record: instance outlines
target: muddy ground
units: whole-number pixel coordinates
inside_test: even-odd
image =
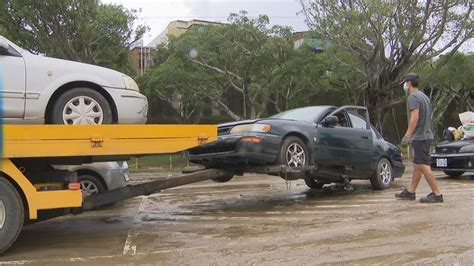
[[[26,227],[15,244],[0,260],[0,264],[57,264],[74,263],[87,265],[134,264],[200,265],[205,264],[287,264],[293,265],[329,263],[352,264],[391,264],[408,263],[451,264],[456,263],[471,264],[474,260],[474,180],[469,176],[456,180],[446,178],[442,173],[437,173],[439,183],[445,195],[445,204],[427,205],[412,201],[396,201],[393,194],[409,183],[410,167],[405,176],[396,180],[392,188],[384,191],[372,191],[368,181],[354,181],[355,192],[340,191],[334,192],[309,190],[303,181],[286,182],[280,178],[254,175],[239,177],[225,184],[218,184],[208,181],[170,190],[162,193],[121,202],[105,209],[76,216],[63,217]],[[138,173],[133,175],[133,180],[137,182],[152,178],[157,174],[151,173]],[[423,196],[430,190],[423,180],[418,192],[418,197]]]

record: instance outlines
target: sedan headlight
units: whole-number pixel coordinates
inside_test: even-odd
[[[132,90],[139,91],[139,88],[136,82],[130,77],[126,75],[123,75],[123,79],[125,86],[126,89]]]
[[[235,133],[252,132],[259,132],[266,133],[270,131],[271,127],[270,125],[266,124],[246,124],[244,125],[240,125],[233,127],[230,131],[231,134]]]

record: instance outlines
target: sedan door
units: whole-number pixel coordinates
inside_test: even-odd
[[[350,164],[351,159],[353,156],[351,153],[354,145],[353,135],[352,137],[353,130],[350,126],[349,119],[346,112],[344,111],[335,114],[339,120],[339,125],[333,128],[329,127],[318,127],[317,131],[318,135],[316,141],[316,161],[324,165],[331,166],[341,166],[352,172],[352,167]]]
[[[374,172],[373,165],[373,156],[374,152],[373,145],[373,134],[371,130],[367,128],[367,121],[361,117],[350,112],[349,115],[352,125],[353,150],[351,152],[352,155],[350,160],[354,162],[355,170],[357,173],[363,176],[369,176]]]
[[[3,118],[23,118],[24,114],[25,104],[26,76],[25,63],[20,53],[11,46],[9,44],[7,49],[0,48],[0,91],[2,115]],[[4,37],[0,35],[0,41],[4,43],[8,43]]]

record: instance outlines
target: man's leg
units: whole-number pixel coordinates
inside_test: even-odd
[[[418,185],[421,179],[422,173],[421,169],[419,164],[413,164],[413,175],[409,190],[408,188],[408,191],[412,193],[415,193]]]
[[[435,177],[431,170],[430,166],[425,164],[420,164],[419,167],[419,169],[423,174],[431,189],[433,193],[437,196],[441,195],[441,193]]]

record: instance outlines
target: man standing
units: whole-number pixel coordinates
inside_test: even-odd
[[[422,175],[423,174],[432,191],[429,195],[419,200],[423,203],[435,203],[444,201],[438,185],[430,167],[430,147],[434,138],[432,123],[432,106],[428,96],[418,89],[419,81],[419,76],[414,73],[407,73],[403,79],[403,86],[405,93],[409,94],[407,105],[410,116],[408,128],[405,135],[402,140],[402,146],[408,146],[411,139],[414,152],[414,157],[413,161],[414,165],[413,176],[410,187],[396,194],[395,197],[399,199],[416,200],[416,190]]]

